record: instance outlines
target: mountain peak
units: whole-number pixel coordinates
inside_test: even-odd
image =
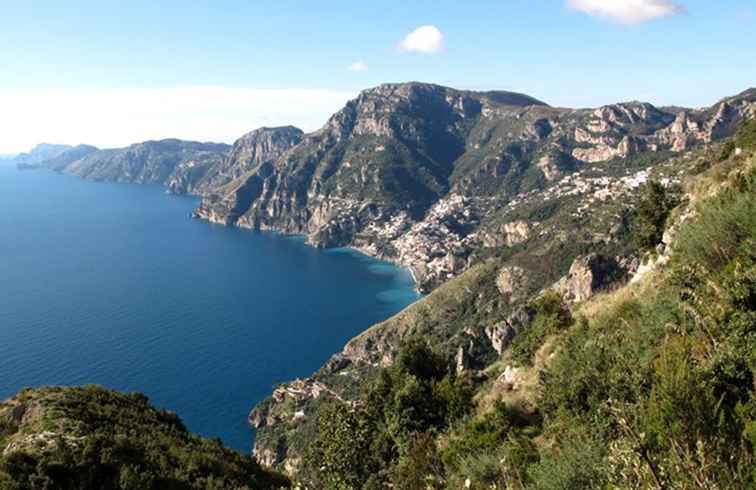
[[[462,90],[431,83],[415,81],[408,82],[386,83],[362,91],[359,97],[382,96],[390,96],[409,97],[424,94],[449,95],[465,96],[479,100],[485,99],[497,105],[526,106],[536,105],[541,106],[547,106],[544,102],[525,94],[501,90],[480,91],[468,90]]]

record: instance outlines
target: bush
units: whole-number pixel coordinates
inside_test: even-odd
[[[543,490],[592,489],[604,488],[607,483],[607,463],[605,459],[605,446],[603,442],[587,438],[571,438],[556,448],[544,451],[539,462],[531,467],[529,475],[533,482],[533,488]]]
[[[307,457],[309,464],[317,468],[317,473],[321,479],[320,483],[327,487],[342,490],[361,488],[361,483],[365,481],[369,474],[368,462],[370,427],[365,419],[341,402],[335,401],[321,408],[318,419],[318,437],[316,442],[312,447],[312,451]]]

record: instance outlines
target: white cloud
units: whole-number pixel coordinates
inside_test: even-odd
[[[77,144],[85,143],[103,147],[119,147],[140,141],[173,137],[192,140],[231,142],[246,132],[261,126],[295,125],[306,131],[318,129],[330,115],[340,109],[356,93],[311,89],[257,89],[214,86],[192,86],[160,89],[68,90],[0,90],[0,154],[25,151],[41,142]]]
[[[437,27],[430,25],[426,25],[417,28],[405,37],[399,45],[399,49],[404,52],[431,53],[437,53],[443,51],[444,47],[444,38],[442,33]]]
[[[670,0],[567,0],[568,6],[592,16],[600,17],[626,24],[637,24],[661,18],[680,14],[685,12],[685,7]]]
[[[368,64],[363,61],[358,61],[353,63],[349,66],[349,70],[355,72],[363,72],[368,70]]]

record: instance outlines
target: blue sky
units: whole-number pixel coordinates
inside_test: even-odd
[[[553,105],[582,107],[635,99],[661,104],[701,106],[756,85],[756,2],[747,0],[523,0],[354,2],[340,1],[249,1],[73,2],[0,2],[0,153],[23,150],[35,142],[48,141],[116,146],[143,139],[173,136],[198,139],[231,141],[255,126],[292,123],[313,131],[358,90],[385,82],[418,80],[471,89],[504,89],[527,93]],[[434,28],[407,40],[407,36],[423,25]]]

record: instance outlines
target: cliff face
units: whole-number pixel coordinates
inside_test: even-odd
[[[234,192],[249,174],[276,161],[286,151],[301,141],[303,132],[296,128],[288,126],[277,128],[260,128],[241,137],[231,146],[213,143],[202,143],[172,139],[139,143],[125,148],[101,150],[89,145],[60,148],[53,153],[48,152],[32,162],[23,165],[28,168],[43,167],[76,175],[90,180],[156,184],[163,185],[172,193],[202,195],[214,192]]]
[[[87,145],[78,145],[78,146],[70,148],[51,158],[48,158],[36,165],[39,166],[43,166],[58,171],[64,170],[68,166],[75,162],[80,160],[94,153],[99,151],[99,149],[93,146]]]
[[[305,136],[280,155],[241,174],[230,184],[208,193],[195,215],[212,221],[249,228],[307,234],[311,244],[324,247],[350,246],[412,268],[422,290],[429,290],[467,268],[474,251],[497,243],[518,240],[508,229],[491,227],[503,207],[516,196],[542,190],[550,184],[591,165],[617,165],[616,161],[650,152],[681,151],[731,135],[738,122],[756,111],[756,95],[751,91],[723,101],[713,107],[700,110],[663,110],[646,103],[633,102],[582,110],[551,108],[531,97],[504,92],[468,92],[427,84],[388,84],[364,91],[337,113],[319,131]]]

